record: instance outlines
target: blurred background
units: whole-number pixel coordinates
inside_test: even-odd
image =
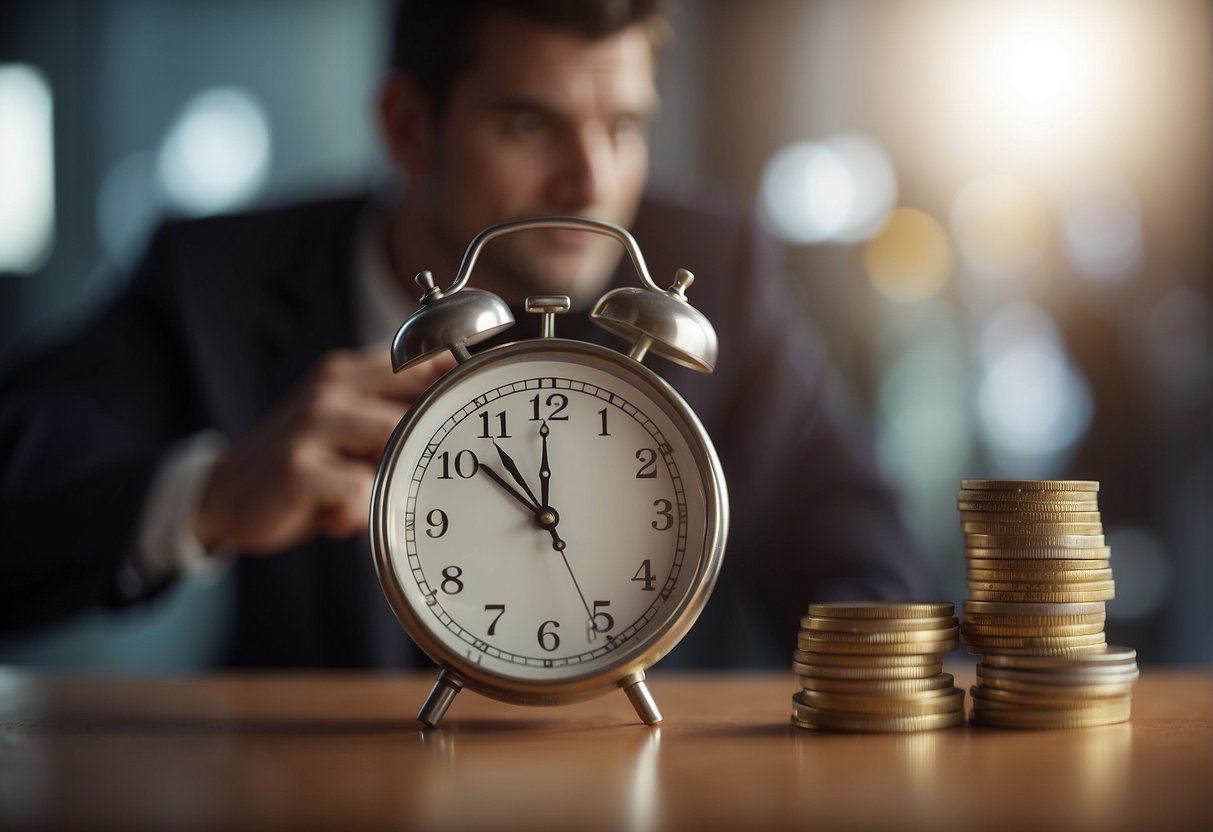
[[[1108,605],[1108,641],[1136,646],[1144,663],[1208,663],[1213,657],[1213,414],[1213,246],[1211,238],[1213,71],[1210,3],[1200,0],[682,0],[659,76],[665,113],[653,133],[655,179],[714,182],[757,201],[770,228],[787,243],[787,273],[841,370],[868,409],[882,460],[951,600],[967,596],[955,492],[962,477],[1096,479],[1118,594]],[[383,60],[390,4],[374,0],[5,0],[0,5],[0,364],[8,364],[87,313],[116,291],[158,217],[214,213],[364,185],[384,172],[370,111]],[[177,672],[205,666],[219,651],[232,587],[220,583],[177,587],[155,604],[119,614],[92,614],[34,638],[0,640],[0,661],[123,672]]]

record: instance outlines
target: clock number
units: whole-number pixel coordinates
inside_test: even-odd
[[[635,582],[642,582],[642,591],[655,591],[656,576],[653,573],[650,559],[645,559],[631,580]]]
[[[445,512],[440,509],[433,509],[427,515],[427,522],[431,528],[426,530],[427,536],[435,539],[443,537],[446,533],[448,529],[448,518]]]
[[[452,595],[460,593],[464,588],[464,584],[460,579],[463,573],[461,567],[453,565],[447,567],[442,570],[443,579],[440,585],[441,590],[445,593]]]
[[[636,475],[638,479],[656,478],[657,474],[656,470],[657,450],[649,448],[642,448],[635,453],[636,459],[641,462],[641,466]]]
[[[549,620],[542,623],[538,629],[537,633],[537,637],[539,645],[542,649],[548,652],[553,652],[559,647],[560,643],[559,635],[555,631],[560,625],[556,620]]]
[[[601,421],[601,428],[598,436],[609,436],[611,435],[608,430],[608,425],[607,408],[604,408],[598,411]]]
[[[656,499],[653,504],[659,517],[664,518],[664,523],[660,524],[657,520],[651,522],[652,528],[658,531],[664,531],[669,529],[673,526],[674,522],[672,511],[673,505],[671,501],[664,499]]]
[[[449,451],[445,451],[438,455],[441,465],[441,472],[438,479],[452,479],[451,468],[453,467],[455,472],[460,478],[467,479],[475,476],[479,467],[478,461],[473,451],[463,450],[455,454],[454,463],[452,467]]]
[[[504,604],[487,604],[483,606],[486,612],[497,611],[497,615],[491,621],[487,630],[487,635],[491,636],[495,635],[496,625],[504,613],[506,608]]]
[[[545,403],[551,410],[546,418],[547,421],[566,421],[570,418],[566,415],[561,415],[568,405],[568,397],[561,393],[552,393],[546,399]],[[537,394],[530,399],[533,410],[530,421],[543,421],[540,412],[540,396]]]
[[[489,439],[494,438],[502,439],[511,438],[507,430],[506,411],[501,411],[496,414],[496,418],[498,425],[497,435],[494,437],[490,431],[490,415],[487,411],[479,414],[482,424],[482,430],[479,438]]]
[[[613,629],[615,625],[615,619],[607,612],[599,610],[610,605],[611,601],[593,601],[593,613],[588,625],[587,640],[594,641],[597,633],[604,633]]]

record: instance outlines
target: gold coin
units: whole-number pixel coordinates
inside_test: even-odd
[[[1087,491],[1060,489],[1029,491],[1005,489],[968,489],[962,488],[957,491],[957,500],[1011,503],[1045,503],[1098,502],[1098,493]]]
[[[970,590],[970,597],[974,600],[996,602],[1058,603],[1105,601],[1114,599],[1115,593],[1113,588],[1096,591],[1024,591]]]
[[[941,661],[940,655],[926,652],[901,654],[888,652],[878,653],[854,654],[807,651],[799,648],[793,655],[794,661],[807,665],[843,666],[850,667],[919,667],[935,665]]]
[[[820,630],[801,631],[800,637],[812,644],[819,643],[862,645],[885,645],[920,644],[951,640],[959,636],[959,627],[953,616],[953,625],[944,629],[882,631],[854,633],[838,631]]]
[[[1089,727],[1112,724],[1129,721],[1131,713],[1131,702],[1127,699],[1123,702],[1118,701],[1105,707],[1076,710],[990,710],[975,703],[972,720],[975,724],[994,727],[1033,729],[1064,729]]]
[[[1038,546],[1034,547],[1012,546],[982,547],[974,546],[965,546],[965,556],[967,561],[980,560],[1045,560],[1102,561],[1106,564],[1110,559],[1111,551],[1109,546],[1095,546],[1079,548],[1070,548],[1054,546]]]
[[[802,678],[810,678],[863,681],[867,682],[908,680],[934,677],[942,673],[943,663],[938,659],[931,663],[918,665],[898,666],[840,666],[804,663],[797,661],[793,661],[793,670]]]
[[[1044,592],[1085,593],[1113,591],[1115,587],[1115,581],[1111,580],[1097,581],[1062,582],[1018,581],[1005,582],[979,581],[968,580],[969,590],[980,590],[990,592],[1007,592],[1040,593]]]
[[[1089,635],[1104,632],[1104,624],[1102,620],[1091,623],[1049,624],[1040,625],[1006,624],[991,625],[974,623],[967,620],[961,624],[962,637],[973,636],[1000,636],[1055,637]]]
[[[1136,667],[1136,652],[1133,648],[1116,645],[1108,645],[1099,649],[1086,652],[1074,658],[1032,659],[1001,657],[989,657],[982,663],[989,667],[1002,667],[1019,669],[1052,670],[1080,668],[1087,669],[1114,668],[1126,666]]]
[[[1067,549],[1104,548],[1106,544],[1103,534],[1060,534],[1054,535],[978,534],[967,533],[962,536],[966,548],[979,548],[983,549],[996,548],[1018,549],[1023,548],[1062,548]]]
[[[1095,665],[1061,667],[1049,670],[1021,669],[988,665],[985,659],[1056,659],[1060,656],[1046,656],[1036,653],[1018,656],[999,653],[985,656],[976,666],[976,676],[983,683],[995,680],[1005,680],[1040,685],[1059,686],[1109,684],[1136,681],[1140,676],[1140,668],[1135,664],[1103,666]]]
[[[968,653],[985,658],[995,654],[1002,656],[1066,656],[1103,646],[1102,643],[1091,646],[1059,647],[990,647],[978,644],[972,644],[966,645]]]
[[[1031,491],[1059,491],[1098,492],[1099,488],[1099,481],[1075,480],[1020,480],[998,479],[962,479],[961,484],[962,490]]]
[[[829,618],[857,618],[861,619],[880,618],[932,618],[952,616],[954,612],[954,605],[950,602],[844,601],[836,602],[817,602],[809,605],[809,616]]]
[[[876,715],[900,717],[949,712],[964,708],[964,690],[953,687],[945,690],[932,690],[918,693],[895,696],[868,696],[856,694],[830,693],[808,690],[802,690],[795,695],[794,705],[806,705],[817,710],[860,716]]]
[[[1003,686],[989,685],[982,683],[970,686],[969,693],[975,699],[983,699],[989,702],[999,702],[1026,707],[1081,707],[1090,702],[1122,696],[1127,696],[1133,692],[1133,682],[1122,682],[1100,685],[1079,685],[1061,686],[1031,685],[1007,679],[992,679]],[[1066,702],[1065,706],[1054,705],[1058,702]]]
[[[1106,643],[1106,635],[1102,632],[1090,634],[1063,636],[1027,636],[964,634],[961,641],[967,646],[989,648],[1038,648],[1087,647]]]
[[[921,678],[868,680],[864,679],[839,679],[802,675],[799,678],[802,689],[827,693],[861,694],[871,696],[899,696],[924,692],[951,689],[954,685],[954,677],[948,673],[941,673]]]
[[[1097,511],[1086,512],[1064,511],[1031,511],[1010,510],[1006,511],[959,511],[961,521],[1004,523],[1008,522],[1073,523],[1101,523],[1101,513]]]
[[[1112,569],[1037,569],[1033,568],[1011,569],[975,569],[970,567],[967,571],[967,577],[970,583],[977,582],[992,582],[1062,583],[1069,584],[1114,580]]]
[[[1043,697],[1002,690],[993,689],[978,685],[970,688],[970,695],[975,709],[1002,710],[1068,710],[1075,711],[1094,710],[1125,702],[1132,694],[1126,693],[1096,697],[1086,697],[1074,696],[1068,691],[1062,691],[1064,695],[1053,697]]]
[[[1009,615],[1020,616],[1055,616],[1065,618],[1072,616],[1106,615],[1106,605],[1103,601],[1055,603],[1011,603],[991,601],[967,600],[963,605],[965,614]]]
[[[956,635],[945,640],[897,643],[874,643],[836,642],[798,636],[798,647],[803,650],[817,654],[871,655],[891,656],[912,654],[917,655],[926,655],[950,652],[959,646],[959,635],[957,627]]]
[[[1086,684],[1062,685],[1038,683],[1012,679],[994,678],[983,678],[978,686],[991,696],[996,694],[1029,698],[1041,701],[1049,700],[1055,697],[1062,699],[1069,697],[1078,698],[1097,698],[1124,695],[1130,693],[1136,679],[1129,679],[1101,684]]]
[[[801,629],[808,631],[828,631],[850,633],[888,632],[914,630],[937,630],[954,626],[958,623],[955,615],[926,618],[834,618],[809,615],[801,617]]]
[[[1002,535],[1061,535],[1076,534],[1080,535],[1103,534],[1103,527],[1101,523],[1058,522],[993,522],[962,520],[960,529],[964,533]]]
[[[1102,630],[1106,621],[1106,613],[1066,616],[1030,616],[994,615],[975,613],[965,615],[961,624],[962,628],[974,626],[1000,630],[1004,628],[1047,629],[1062,627],[1091,627],[1097,630]]]
[[[1093,501],[1063,501],[1037,502],[982,499],[962,499],[957,500],[957,509],[962,512],[995,512],[999,511],[1010,512],[1099,512],[1098,502]]]
[[[1060,571],[1083,572],[1110,568],[1110,560],[1106,559],[1057,557],[1057,558],[966,558],[966,566],[968,570],[1009,570]]]
[[[927,731],[961,726],[964,722],[964,708],[953,712],[900,717],[859,717],[822,712],[802,707],[799,712],[794,712],[791,719],[792,724],[801,728],[816,730],[847,732],[878,732],[882,733]]]

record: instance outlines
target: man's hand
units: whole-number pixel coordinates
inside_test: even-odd
[[[381,345],[362,351],[336,351],[326,354],[309,373],[247,436],[234,445],[217,465],[204,491],[194,525],[195,536],[209,549],[223,544],[250,554],[272,554],[314,536],[346,537],[367,530],[370,496],[380,456],[397,423],[417,397],[456,362],[448,352],[398,374],[392,372],[387,348]]]

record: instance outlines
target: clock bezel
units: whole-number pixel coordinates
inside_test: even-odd
[[[719,459],[702,423],[678,392],[651,369],[619,352],[588,342],[552,337],[511,343],[486,350],[458,364],[420,396],[397,426],[384,451],[374,483],[370,512],[372,551],[381,586],[400,623],[419,648],[444,669],[457,675],[472,689],[497,699],[518,704],[556,704],[592,697],[641,673],[662,658],[686,635],[706,606],[722,565],[728,526],[727,489]],[[569,666],[552,668],[553,679],[522,678],[482,666],[454,652],[437,637],[420,610],[413,606],[393,565],[388,543],[388,504],[396,469],[406,440],[416,424],[448,390],[474,374],[521,356],[577,365],[583,356],[640,389],[649,388],[648,396],[662,408],[687,440],[704,493],[706,512],[702,554],[688,551],[685,558],[696,560],[689,589],[671,602],[675,605],[656,629],[626,641],[612,660],[588,670],[569,672]]]

